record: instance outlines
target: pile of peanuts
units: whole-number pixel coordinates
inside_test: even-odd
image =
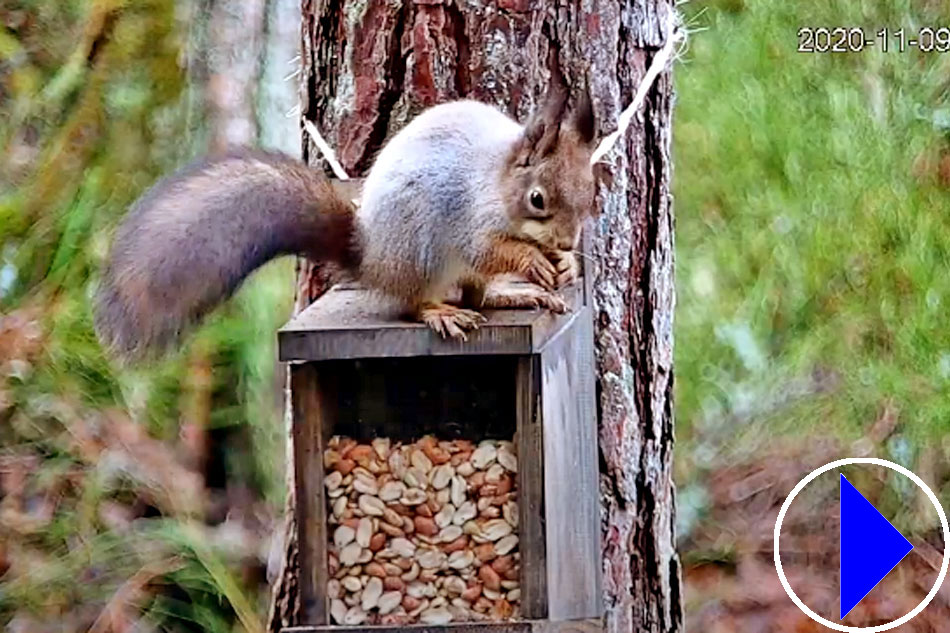
[[[413,623],[442,624],[454,621],[505,620],[518,618],[520,598],[520,563],[516,485],[517,457],[512,442],[487,440],[475,445],[467,440],[439,441],[428,435],[411,444],[395,444],[384,438],[361,444],[342,436],[331,437],[324,457],[328,512],[328,551],[330,613],[333,623],[349,625],[371,624],[398,625]]]

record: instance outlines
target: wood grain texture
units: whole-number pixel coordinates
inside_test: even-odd
[[[548,618],[552,620],[572,620],[602,616],[602,601],[599,488],[596,443],[596,411],[594,406],[593,377],[592,325],[590,311],[585,308],[578,312],[570,330],[565,330],[547,344],[540,356],[540,384],[543,422],[544,504]]]
[[[299,593],[300,609],[302,620],[312,624],[328,624],[326,592],[327,570],[327,534],[326,505],[323,481],[324,421],[322,417],[327,409],[321,401],[321,390],[315,365],[308,364],[291,367],[291,385],[294,414],[293,436],[295,475],[296,522],[299,566],[302,572],[299,577]]]
[[[483,313],[490,319],[464,341],[442,338],[425,325],[401,319],[395,306],[383,298],[351,284],[337,285],[278,332],[280,360],[285,361],[308,361],[312,360],[483,354],[527,354],[537,352],[553,336],[571,322],[574,312],[558,315],[546,310],[490,310]],[[572,311],[582,304],[583,281],[578,281],[560,292]]]
[[[582,233],[581,252],[582,254],[580,259],[581,271],[581,278],[583,298],[583,304],[586,306],[593,306],[593,279],[596,272],[589,263],[591,254],[593,253],[593,245],[592,232],[590,228],[585,228]]]
[[[452,623],[444,625],[426,625],[418,624],[399,627],[379,626],[306,626],[284,628],[282,633],[604,633],[604,622],[600,619],[587,619],[586,620],[555,622],[544,620],[528,620],[498,623],[487,622],[467,623]]]
[[[602,618],[591,618],[583,620],[557,621],[547,620],[531,622],[532,628],[532,633],[603,633],[605,626]]]
[[[546,563],[544,484],[543,433],[541,416],[539,359],[536,355],[517,358],[516,393],[516,442],[518,453],[519,548],[521,553],[521,611],[524,617],[531,619],[548,617],[548,601]]]

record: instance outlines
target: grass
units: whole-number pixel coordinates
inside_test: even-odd
[[[249,539],[264,542],[271,519],[283,508],[283,429],[274,333],[291,312],[293,263],[287,259],[265,267],[179,351],[147,367],[121,369],[105,356],[92,329],[91,301],[113,230],[130,203],[155,179],[203,150],[205,113],[191,101],[183,65],[189,33],[173,2],[152,0],[131,3],[94,0],[12,0],[0,28],[0,198],[0,624],[40,629],[39,621],[57,622],[68,630],[86,630],[111,602],[128,603],[157,630],[257,631],[266,608],[266,584],[260,576],[260,556],[235,553],[233,530],[217,531],[223,510],[236,505],[247,516]],[[212,447],[205,502],[195,503],[184,464],[188,444],[182,439],[190,422],[207,429]],[[108,25],[94,56],[85,51],[99,25]],[[196,508],[209,525],[189,528]],[[207,369],[194,361],[196,349],[205,350]]]
[[[950,54],[869,50],[860,53],[816,54],[797,53],[799,26],[865,26],[872,34],[883,26],[912,28],[950,24],[950,10],[936,2],[816,1],[786,3],[761,0],[733,1],[683,7],[696,32],[676,73],[678,95],[674,135],[678,302],[676,318],[677,418],[679,433],[677,477],[684,488],[700,480],[705,469],[740,454],[751,455],[771,437],[833,435],[846,440],[860,438],[889,400],[898,408],[901,425],[889,457],[912,468],[921,446],[939,447],[950,426],[950,265],[950,144],[948,138]]]

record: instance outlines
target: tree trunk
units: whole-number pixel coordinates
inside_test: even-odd
[[[192,0],[186,3],[189,39],[187,51],[188,83],[192,93],[188,109],[194,146],[189,153],[219,152],[229,147],[253,145],[258,140],[255,96],[258,92],[258,71],[263,58],[264,10],[266,0]],[[199,339],[189,350],[188,370],[183,380],[180,427],[181,447],[192,467],[203,476],[207,475],[213,442],[209,434],[214,382],[212,360],[214,349],[207,340]]]
[[[301,136],[299,118],[293,110],[299,105],[299,81],[295,74],[295,70],[299,71],[300,37],[300,0],[267,0],[267,18],[265,28],[265,53],[260,74],[260,88],[257,100],[260,144],[264,147],[293,155],[300,151]]]
[[[674,6],[667,0],[566,0],[553,9],[539,0],[516,0],[381,2],[303,0],[302,111],[325,135],[349,174],[363,174],[385,140],[425,107],[464,96],[495,104],[523,122],[543,97],[555,58],[572,89],[589,87],[601,135],[614,129],[620,110],[629,103],[655,52],[665,43],[667,18]],[[604,583],[607,630],[613,633],[682,631],[680,568],[674,548],[674,498],[671,477],[673,407],[672,403],[673,221],[669,188],[672,81],[664,72],[651,91],[641,113],[603,171],[598,203],[604,211],[592,228],[600,438]],[[284,574],[276,588],[271,630],[297,623],[295,544],[288,541]],[[298,288],[301,309],[325,289],[326,270],[303,263]],[[318,150],[305,138],[303,158],[318,164]]]
[[[266,9],[265,0],[217,0],[212,4],[209,28],[210,44],[208,104],[211,127],[210,149],[219,152],[228,148],[252,145],[257,141],[256,95],[263,49]]]

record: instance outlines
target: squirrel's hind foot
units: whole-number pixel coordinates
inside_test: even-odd
[[[456,339],[467,340],[467,332],[477,329],[479,325],[488,319],[478,311],[456,307],[446,303],[425,303],[420,307],[417,318],[443,337],[449,336]]]

